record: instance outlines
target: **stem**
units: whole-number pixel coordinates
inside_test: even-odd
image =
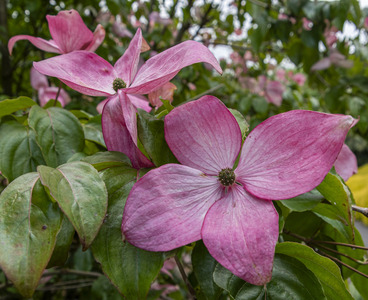
[[[196,299],[196,295],[195,291],[189,281],[187,277],[184,269],[177,255],[174,256],[177,265],[181,274],[182,277],[191,295],[194,300]]]
[[[358,212],[362,214],[366,217],[368,218],[368,208],[364,207],[360,207],[355,205],[352,205],[352,210]]]
[[[49,272],[45,272],[42,276],[48,276],[64,274],[73,274],[83,276],[95,277],[99,277],[103,275],[102,274],[97,272],[93,272],[83,271],[68,269],[59,269],[61,270],[57,270]]]
[[[211,93],[223,87],[225,85],[223,84],[222,83],[212,88],[207,90],[202,93],[195,96],[186,101],[185,102],[185,103],[188,102],[195,100],[203,96]]]
[[[62,84],[61,80],[59,86],[55,99],[55,101],[53,106],[56,106],[57,100],[59,96],[61,90]]]
[[[368,275],[363,273],[360,271],[343,262],[336,258],[320,250],[317,250],[317,252],[318,252],[324,256],[325,256],[338,263],[353,271],[362,276],[366,278],[368,278]]]

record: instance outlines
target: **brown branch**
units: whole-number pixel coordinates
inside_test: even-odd
[[[368,218],[368,208],[364,207],[360,207],[355,205],[352,205],[352,210],[358,212],[362,214],[366,217]]]
[[[71,274],[83,276],[94,277],[99,277],[103,275],[102,273],[94,272],[83,271],[70,269],[58,269],[60,270],[56,270],[49,272],[44,272],[42,276],[44,276],[42,277],[56,275]]]

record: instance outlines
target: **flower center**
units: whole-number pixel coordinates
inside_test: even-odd
[[[220,171],[218,176],[219,178],[220,183],[225,186],[229,186],[233,184],[235,181],[235,174],[233,170],[229,168],[225,168]]]
[[[126,83],[120,78],[116,78],[115,80],[114,78],[113,84],[113,88],[116,92],[120,89],[126,88]]]

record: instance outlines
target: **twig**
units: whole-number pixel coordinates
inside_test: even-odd
[[[364,207],[360,207],[355,205],[352,205],[352,210],[358,212],[362,214],[366,217],[368,218],[368,208]]]
[[[49,272],[45,272],[42,276],[48,276],[64,274],[71,274],[83,276],[94,277],[98,277],[102,276],[102,274],[97,272],[93,272],[83,271],[68,269],[59,269],[61,270],[57,270]]]
[[[53,106],[56,106],[57,100],[59,96],[61,90],[62,84],[61,80],[59,86],[55,99],[55,101]]]
[[[91,286],[93,285],[94,281],[92,281],[88,283],[77,284],[79,285],[61,286],[53,286],[43,287],[37,288],[37,290],[42,291],[50,291],[61,290],[72,289],[76,289],[84,287]]]
[[[318,252],[324,256],[325,256],[338,263],[353,271],[362,276],[368,278],[368,275],[363,273],[360,271],[343,262],[336,258],[318,249],[315,249],[316,252]]]
[[[189,281],[187,277],[183,267],[177,255],[174,256],[177,265],[181,274],[182,277],[191,295],[194,300],[196,299],[196,295],[195,291]]]

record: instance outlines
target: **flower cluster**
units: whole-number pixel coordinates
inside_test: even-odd
[[[278,215],[272,201],[291,198],[311,190],[320,184],[335,162],[341,150],[345,148],[343,155],[349,155],[343,144],[348,131],[357,121],[350,116],[337,115],[301,110],[291,111],[273,116],[260,124],[248,135],[242,146],[242,132],[236,119],[220,100],[212,96],[205,96],[197,100],[187,103],[173,109],[164,119],[165,137],[168,145],[180,164],[167,164],[151,170],[134,185],[126,202],[122,223],[122,231],[126,240],[135,246],[150,251],[168,251],[202,239],[211,255],[222,265],[241,278],[252,284],[263,285],[271,280],[274,255],[279,232]],[[124,53],[113,66],[93,52],[102,42],[105,32],[100,24],[94,33],[87,28],[76,10],[61,11],[57,16],[47,16],[52,40],[47,40],[23,35],[14,37],[9,41],[9,52],[18,40],[26,39],[42,50],[62,54],[33,64],[34,68],[42,74],[57,78],[73,89],[85,95],[107,97],[99,107],[102,114],[102,126],[103,136],[108,150],[121,152],[127,155],[136,169],[155,166],[138,148],[136,108],[140,108],[149,112],[152,106],[160,107],[160,96],[171,100],[175,87],[170,81],[184,67],[201,62],[209,63],[217,72],[222,73],[220,65],[206,46],[194,41],[186,41],[152,57],[139,66],[140,53],[149,49],[139,28]],[[277,106],[282,102],[283,85],[275,81],[270,81],[264,76],[258,76],[258,91]],[[38,77],[37,90],[50,88],[46,78]],[[150,22],[165,22],[156,15],[151,15]]]

